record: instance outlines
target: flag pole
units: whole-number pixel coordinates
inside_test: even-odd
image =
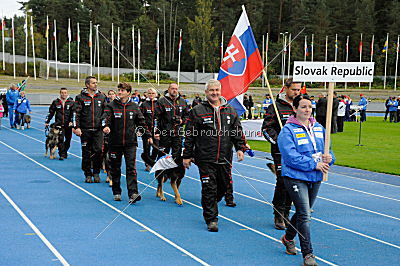
[[[15,56],[15,38],[14,34],[15,36],[14,25],[14,19],[12,16],[12,37],[13,53],[13,75],[15,80],[16,78],[16,73]]]
[[[4,29],[5,31],[4,26],[5,28],[4,24],[5,26],[4,21],[4,17],[2,17],[1,25],[2,27],[2,52],[3,58],[2,62],[3,66],[3,70],[5,70],[5,42]]]
[[[97,54],[97,69],[98,75],[97,80],[100,81],[100,47],[99,30],[99,24],[97,24],[96,27],[96,38]]]
[[[273,94],[266,74],[265,67],[263,70],[263,75],[266,82],[267,88],[268,86],[269,93],[271,97],[273,106],[276,114],[279,114]],[[277,115],[279,125],[282,130],[283,125],[281,120],[280,115]]]
[[[266,40],[265,55],[265,71],[267,75],[268,65],[268,50],[269,46],[268,48],[269,42],[269,33],[267,33]],[[265,81],[265,76],[264,79]]]
[[[385,53],[385,62],[384,77],[384,89],[386,89],[386,83],[387,67],[387,61],[388,47],[389,49],[388,43],[389,33],[387,33],[387,37],[385,45],[387,44],[387,45]]]
[[[335,36],[335,62],[337,62],[337,58],[338,48],[338,44],[337,33]]]
[[[285,80],[286,61],[286,55],[287,49],[286,51],[287,38],[286,33],[284,33],[284,37],[283,40],[284,38],[283,51],[284,51],[283,54],[283,72],[282,70],[283,76],[283,80]]]
[[[374,35],[372,36],[371,47],[371,57],[370,61],[373,62],[374,46]],[[372,84],[372,82],[370,82],[369,85],[369,90],[371,90]]]
[[[57,49],[57,35],[56,24],[56,20],[54,20],[54,31],[55,47],[55,58],[56,74],[56,79],[58,82],[58,64],[57,60],[58,62]]]
[[[132,25],[132,53],[133,65],[132,63],[133,67],[133,81],[137,80],[136,79],[136,69],[135,60],[136,62],[135,53],[135,27],[136,26]]]
[[[291,59],[291,34],[289,34],[288,49],[288,72],[287,76],[289,79],[290,75]]]
[[[311,62],[313,62],[314,54],[314,34],[312,34],[311,37]],[[313,84],[313,82],[310,83]]]
[[[157,52],[156,65],[156,81],[158,86],[159,86],[160,76],[159,72],[160,68],[159,62],[160,58],[160,50],[159,33],[159,27],[157,31],[156,48]]]
[[[349,36],[347,36],[346,45],[346,62],[348,62],[349,52]],[[345,82],[345,90],[347,90],[347,82]]]
[[[397,83],[397,75],[398,65],[399,49],[399,35],[398,35],[396,47],[396,63],[395,72],[394,87],[394,91],[396,91]]]
[[[359,61],[362,62],[362,38],[363,34],[361,32],[360,39],[359,54]],[[359,81],[359,88],[361,87],[361,83]]]
[[[46,79],[49,79],[49,67],[50,69],[49,60],[49,22],[48,17],[47,15],[46,22],[47,22],[45,35],[46,39],[46,58],[47,62],[46,71]]]
[[[325,47],[325,62],[327,62],[328,56],[328,36],[326,36]],[[326,82],[324,82],[324,88],[326,91]]]
[[[181,63],[180,65],[181,57],[182,41],[182,29],[180,29],[179,45],[178,54],[179,52],[178,57],[178,70],[177,83],[179,87],[180,79],[180,69]]]
[[[70,17],[68,20],[68,73],[70,79],[71,73],[71,32]]]
[[[118,27],[117,30],[117,81],[119,84],[120,80],[120,27]]]
[[[307,36],[305,36],[304,49],[304,62],[306,62],[307,50]]]
[[[80,32],[79,23],[77,23],[77,67],[78,71],[77,76],[77,81],[79,84],[80,76]]]
[[[90,53],[90,76],[94,75],[93,74],[93,57],[92,40],[92,21],[90,21],[89,37],[89,41],[88,45],[89,43]]]
[[[224,42],[224,33],[222,30],[221,37],[221,43],[220,47],[221,51],[220,50],[221,56],[221,62],[223,62],[224,52],[224,44],[223,46]]]
[[[139,86],[140,82],[140,54],[141,46],[141,42],[140,37],[141,39],[140,33],[140,29],[138,29],[138,62],[137,73],[138,71],[137,80]]]
[[[111,60],[112,76],[112,81],[114,81],[114,25],[112,22],[111,33]]]
[[[25,17],[24,31],[25,33],[25,75],[27,75],[28,71],[28,40],[28,19],[27,14],[26,12]]]
[[[325,129],[326,127],[325,136],[324,155],[328,155],[329,154],[330,142],[331,129],[332,119],[332,113],[334,89],[334,82],[329,82],[328,96],[327,103],[327,109],[326,122]],[[323,181],[328,181],[328,174],[323,174]]]
[[[262,35],[262,60],[263,64],[265,60],[265,37],[266,36]],[[264,90],[264,85],[265,81],[264,80],[264,76],[262,76],[262,87]],[[221,50],[221,55],[222,53],[222,48]],[[222,59],[222,54],[221,57]],[[222,60],[221,61],[222,63]]]
[[[34,80],[36,80],[36,69],[35,56],[35,52],[34,37],[33,20],[32,15],[31,18],[31,30],[32,44],[32,48],[33,60]]]

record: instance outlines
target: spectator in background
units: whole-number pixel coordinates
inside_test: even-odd
[[[337,93],[335,92],[334,91],[333,100],[332,111],[331,128],[331,133],[337,133],[337,115],[338,111],[339,101],[337,97]]]
[[[247,94],[246,93],[243,97],[243,106],[244,106],[246,110],[250,109],[248,108],[250,103],[249,104],[249,99]],[[251,114],[247,111],[244,114],[243,112],[243,117],[244,119],[248,119],[248,118]]]
[[[316,102],[313,95],[312,97],[311,95],[310,100],[311,98],[312,108],[312,116],[314,117],[315,116],[316,106]]]
[[[398,96],[397,101],[398,105],[397,110],[397,122],[400,122],[400,96]]]
[[[342,95],[340,98],[338,106],[337,117],[337,132],[343,132],[344,124],[344,119],[346,111],[346,106],[344,98],[346,98]]]
[[[345,96],[346,111],[345,114],[345,121],[351,121],[350,117],[350,113],[351,109],[352,101],[350,97],[351,96]]]
[[[135,91],[132,96],[132,101],[136,103],[137,104],[141,103],[140,102],[140,94],[137,89],[136,91],[135,89]]]
[[[390,123],[394,122],[394,123],[398,122],[397,118],[397,114],[398,102],[395,98],[396,97],[390,97],[390,99],[388,103],[390,116]]]
[[[326,125],[326,118],[327,104],[327,100],[323,94],[318,95],[319,99],[316,105],[316,119],[324,128]]]
[[[32,113],[29,101],[25,96],[25,91],[21,91],[20,94],[20,95],[17,99],[14,104],[13,109],[16,115],[15,120],[15,124],[17,128],[17,129],[21,129],[24,130],[24,117],[28,112],[31,113]]]
[[[10,88],[9,90],[8,88],[6,95],[6,99],[8,107],[8,115],[10,123],[10,127],[13,128],[15,128],[14,114],[14,104],[19,96],[19,92],[17,86],[13,84],[12,84]]]
[[[1,129],[3,115],[5,110],[4,109],[2,102],[0,100],[0,131]]]
[[[7,100],[5,92],[4,94],[2,94],[0,99],[0,103],[2,103],[4,110],[3,118],[4,117],[8,117],[8,107]]]
[[[109,103],[113,101],[116,97],[116,93],[115,91],[111,89],[111,91],[110,89],[107,93],[107,96],[106,100],[108,104]]]
[[[386,108],[385,112],[384,121],[387,121],[387,117],[389,113],[389,104],[388,104],[392,97],[390,96],[385,102],[385,108]]]
[[[254,102],[252,96],[250,95],[248,99],[249,99],[248,108],[247,106],[248,112],[248,119],[252,119],[253,117],[252,109],[254,106]]]
[[[368,103],[367,99],[366,98],[363,94],[360,94],[360,102],[359,100],[358,107],[359,105],[361,109],[360,110],[360,120],[361,122],[365,122],[366,120],[366,111]]]
[[[198,92],[197,94],[196,92],[195,97],[192,103],[192,108],[193,108],[197,105],[201,103],[202,100]]]

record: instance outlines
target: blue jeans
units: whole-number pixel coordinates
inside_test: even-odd
[[[8,105],[8,116],[11,128],[12,127],[14,126],[14,111],[13,109],[14,105]]]
[[[290,222],[297,230],[302,236],[299,235],[301,251],[303,255],[303,257],[310,253],[313,253],[312,244],[311,245],[310,227],[311,215],[310,211],[314,203],[318,193],[321,182],[311,183],[313,182],[307,182],[302,180],[294,179],[284,176],[284,183],[289,194],[295,206],[296,212],[291,218]],[[290,225],[286,230],[286,240],[293,240],[297,233],[295,229]]]

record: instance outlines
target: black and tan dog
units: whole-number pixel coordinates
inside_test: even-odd
[[[163,184],[170,178],[170,183],[175,195],[175,202],[179,205],[183,204],[179,191],[180,184],[182,179],[185,175],[185,169],[181,162],[178,167],[170,169],[160,171],[156,171],[156,177],[158,181],[157,191],[156,193],[156,197],[159,197],[162,201],[166,201],[163,190]],[[154,166],[155,162],[149,155],[142,153],[141,156],[142,160],[148,165],[152,167]],[[154,145],[152,146],[159,151],[161,150]]]
[[[31,118],[31,116],[27,114],[25,115],[24,116],[23,126],[27,125],[26,126],[26,128],[30,128]]]
[[[179,191],[179,189],[182,179],[185,175],[185,168],[181,165],[175,168],[166,170],[158,177],[157,176],[158,181],[158,185],[156,195],[158,197],[163,201],[166,201],[163,190],[163,183],[165,183],[169,178],[170,180],[170,184],[174,192],[175,196],[175,201],[178,205],[182,205],[183,203]]]
[[[62,127],[58,123],[54,123],[50,125],[50,127],[49,132],[46,139],[45,148],[45,156],[49,155],[48,154],[48,151],[50,151],[50,155],[49,158],[51,159],[55,159],[55,153],[57,149],[59,143],[62,136]]]

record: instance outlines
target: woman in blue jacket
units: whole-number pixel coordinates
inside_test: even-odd
[[[14,105],[13,109],[14,109],[16,116],[16,122],[15,122],[17,129],[24,129],[24,117],[28,112],[31,113],[32,113],[29,100],[25,97],[25,92],[21,90],[20,95],[15,102]]]
[[[297,255],[294,239],[297,233],[299,235],[301,250],[304,260],[303,265],[317,265],[313,251],[310,236],[310,211],[315,201],[323,177],[323,173],[327,173],[331,164],[334,162],[334,156],[332,152],[328,155],[323,155],[324,145],[325,129],[311,116],[312,112],[312,103],[309,97],[304,95],[299,95],[294,99],[293,103],[295,115],[290,117],[278,136],[278,145],[282,155],[282,174],[285,186],[295,206],[296,210],[290,221],[290,225],[286,230],[285,234],[281,239],[282,243],[286,246],[286,252],[291,255]]]

